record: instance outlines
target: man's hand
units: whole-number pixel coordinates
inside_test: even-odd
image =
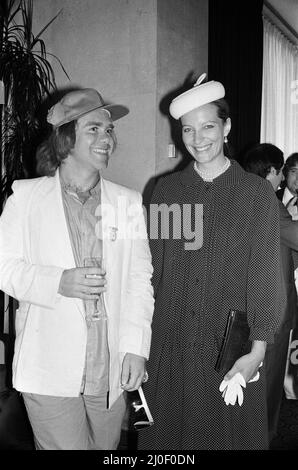
[[[101,293],[106,291],[105,284],[106,284],[105,271],[98,267],[86,267],[82,268],[78,268],[68,269],[63,271],[60,282],[58,292],[60,294],[67,297],[80,298],[84,300],[93,300],[98,299]]]
[[[145,363],[146,365],[146,360],[144,357],[130,353],[126,353],[123,362],[122,367],[121,380],[122,388],[127,391],[132,391],[138,389],[142,383],[145,376],[146,370]]]

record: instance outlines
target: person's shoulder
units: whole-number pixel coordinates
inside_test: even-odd
[[[12,188],[14,192],[30,190],[30,191],[39,186],[47,181],[51,177],[44,176],[40,177],[15,180],[12,185]]]
[[[179,170],[181,171],[176,171],[157,177],[155,188],[170,190],[177,187],[177,184],[179,184],[185,173],[185,170]]]
[[[258,186],[264,182],[267,183],[267,180],[266,180],[258,175],[257,174],[246,171],[242,167],[239,163],[234,161],[233,163],[235,167],[237,165],[238,172],[243,182],[249,185],[256,186]]]
[[[106,188],[106,189],[110,194],[113,193],[118,196],[123,196],[127,197],[131,199],[139,199],[141,196],[140,192],[134,189],[128,187],[124,185],[119,184],[103,178],[102,180],[103,184]]]
[[[271,183],[266,179],[258,175],[243,170],[242,179],[243,177],[243,182],[245,182],[247,186],[253,189],[253,190],[268,193],[268,192],[275,196],[275,193]]]
[[[239,186],[246,196],[252,198],[256,201],[271,202],[277,206],[277,201],[276,194],[271,183],[267,179],[253,173],[247,172],[241,166],[239,172],[240,178],[238,184]]]

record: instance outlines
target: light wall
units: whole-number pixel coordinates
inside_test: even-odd
[[[134,188],[142,192],[150,179],[155,175],[174,168],[179,161],[179,157],[171,160],[167,156],[167,145],[172,142],[168,117],[161,113],[159,108],[162,97],[181,84],[189,72],[193,71],[197,74],[207,70],[208,44],[208,0],[50,0],[34,0],[34,31],[38,32],[62,7],[62,12],[43,35],[48,51],[59,57],[70,77],[70,83],[56,61],[52,60],[59,89],[76,86],[96,88],[107,101],[124,104],[130,108],[129,115],[115,123],[118,142],[118,147],[104,175],[114,181]]]
[[[175,143],[171,131],[169,118],[159,110],[161,103],[167,94],[182,86],[187,76],[190,75],[196,78],[204,72],[208,72],[208,0],[159,0],[157,4],[157,87],[156,94],[157,98],[156,117],[156,160],[155,171],[157,175],[174,169],[181,160],[181,154],[176,147],[177,159],[169,159],[167,155],[168,144]]]

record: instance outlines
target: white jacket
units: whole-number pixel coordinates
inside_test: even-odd
[[[0,289],[20,301],[16,316],[16,335],[13,365],[13,386],[19,391],[56,396],[79,396],[84,365],[87,334],[83,303],[81,299],[64,297],[57,293],[63,270],[75,267],[64,211],[58,170],[55,176],[16,181],[13,185],[13,194],[8,198],[0,220]],[[104,233],[103,251],[106,267],[107,291],[104,295],[108,319],[108,339],[110,355],[110,407],[121,393],[120,382],[121,365],[124,355],[128,352],[148,358],[151,339],[151,325],[154,303],[151,282],[152,266],[141,203],[141,195],[134,191],[105,180],[101,179],[102,224]]]

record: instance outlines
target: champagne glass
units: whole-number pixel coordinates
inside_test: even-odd
[[[103,297],[101,293],[99,299],[89,300],[84,300],[85,309],[86,313],[86,317],[88,320],[95,321],[99,320],[101,318],[105,317],[105,312],[104,308]],[[103,257],[85,257],[84,260],[84,267],[98,267],[104,270],[104,261]],[[103,278],[105,275],[89,274],[85,276],[88,278]]]

